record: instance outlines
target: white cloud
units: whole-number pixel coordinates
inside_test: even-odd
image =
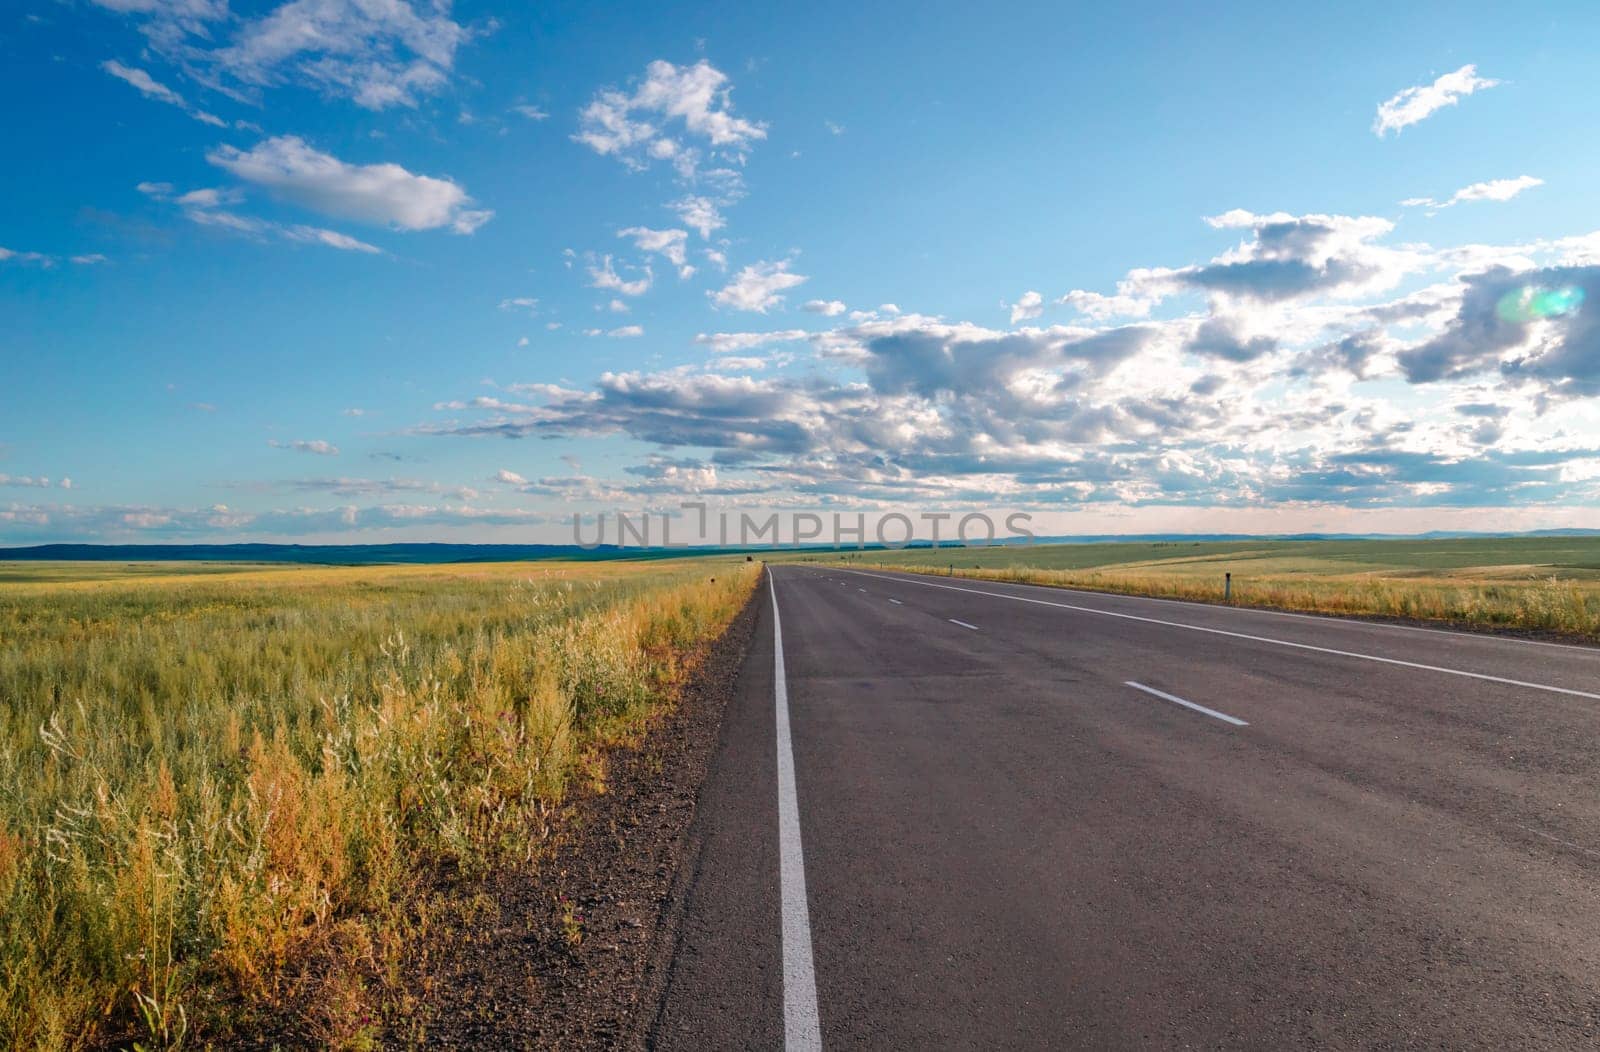
[[[243,192],[233,189],[201,188],[173,196],[174,190],[171,184],[142,182],[136,188],[157,200],[169,201],[181,208],[186,218],[199,225],[225,229],[251,238],[262,239],[272,235],[291,242],[317,244],[345,251],[354,251],[369,254],[382,254],[382,250],[368,243],[334,230],[302,224],[282,224],[239,214],[221,206],[240,203],[244,197]]]
[[[813,299],[805,302],[802,306],[802,310],[810,313],[814,313],[829,317],[837,316],[845,312],[847,308],[843,302],[838,300],[829,300]]]
[[[717,359],[708,364],[706,368],[719,372],[731,373],[757,371],[768,367],[768,360],[758,357],[750,357],[730,356]]]
[[[501,468],[491,480],[498,482],[511,485],[524,485],[528,482],[524,477],[514,472]]]
[[[839,136],[843,134],[845,130],[843,125],[831,120],[824,120],[824,126],[833,136]]]
[[[767,332],[701,333],[694,338],[696,344],[709,347],[713,354],[727,354],[732,352],[749,350],[775,343],[800,341],[808,338],[810,334],[804,330],[793,329]]]
[[[700,140],[728,157],[742,158],[752,143],[766,137],[765,125],[733,116],[728,77],[703,60],[686,67],[659,60],[649,63],[644,79],[630,93],[617,89],[602,89],[580,112],[580,130],[572,138],[603,155],[615,156],[634,167],[645,167],[653,160],[674,160],[682,174],[693,173],[698,160],[685,140]]]
[[[447,83],[459,48],[474,36],[474,31],[451,20],[449,0],[425,0],[420,5],[404,0],[289,0],[256,17],[231,13],[225,0],[94,0],[99,6],[139,18],[150,52],[171,62],[198,83],[254,104],[264,88],[290,83],[352,100],[365,108],[379,110],[395,106],[415,107],[422,96],[441,90]],[[192,113],[199,119],[215,122],[208,114]],[[229,29],[232,37],[219,44]]]
[[[99,253],[78,254],[69,257],[69,262],[78,265],[94,265],[103,264],[109,262],[108,257]]]
[[[1119,317],[1147,317],[1157,300],[1153,297],[1141,295],[1139,291],[1141,284],[1134,275],[1142,272],[1133,272],[1130,277],[1119,283],[1119,293],[1114,295],[1107,295],[1086,290],[1071,290],[1054,302],[1058,304],[1070,306],[1088,319],[1095,321],[1104,321]]]
[[[364,108],[379,110],[394,106],[416,106],[419,96],[437,91],[447,82],[459,46],[471,37],[468,30],[448,18],[448,3],[425,5],[421,12],[403,0],[290,0],[262,18],[244,24],[230,46],[209,53],[217,66],[243,83],[262,88],[298,78],[302,83],[351,99]]]
[[[1441,202],[1428,197],[1410,198],[1400,202],[1405,207],[1425,207],[1433,209],[1443,209],[1463,202],[1482,201],[1502,202],[1510,200],[1526,190],[1543,185],[1543,179],[1526,175],[1513,178],[1493,180],[1471,184],[1457,191],[1451,197]]]
[[[306,225],[297,224],[277,228],[287,240],[318,244],[344,251],[354,251],[369,254],[381,254],[382,249],[340,232]]]
[[[199,188],[182,194],[175,198],[175,203],[182,207],[204,209],[216,208],[224,204],[236,204],[244,198],[238,191],[215,188]],[[148,184],[140,184],[142,188]]]
[[[0,247],[0,262],[11,262],[25,264],[33,264],[48,268],[54,267],[57,261],[55,257],[34,251],[23,251]]]
[[[644,336],[644,329],[638,325],[627,325],[610,330],[607,335],[613,338],[634,338]]]
[[[764,313],[783,302],[783,291],[806,282],[808,277],[789,272],[789,260],[772,262],[759,262],[745,267],[721,290],[708,293],[714,305],[738,310]]]
[[[687,232],[679,229],[658,230],[639,226],[621,229],[617,236],[632,238],[636,247],[641,251],[653,253],[663,256],[678,269],[680,277],[686,279],[694,274],[695,268],[687,263]]]
[[[539,310],[540,301],[536,298],[523,296],[502,299],[497,307],[503,311],[516,311],[525,312],[531,315],[536,315]]]
[[[537,121],[543,121],[549,118],[549,114],[538,106],[532,105],[519,105],[511,107],[513,111],[530,120]]]
[[[1010,322],[1014,325],[1021,321],[1039,317],[1043,310],[1043,297],[1039,292],[1030,290],[1024,293],[1015,304],[1010,305]]]
[[[324,440],[301,440],[281,441],[273,439],[268,441],[268,445],[275,448],[285,449],[325,456],[332,456],[340,454],[338,447]]]
[[[105,72],[133,86],[148,98],[181,108],[186,108],[187,104],[181,95],[167,86],[156,81],[144,70],[127,66],[116,60],[107,60],[100,66]]]
[[[461,186],[450,180],[413,174],[396,163],[353,165],[315,149],[296,136],[278,136],[263,141],[247,152],[227,145],[210,152],[206,159],[245,181],[263,187],[296,204],[329,215],[389,226],[406,232],[447,227],[459,234],[472,233],[492,216],[492,211],[471,209],[472,200]]]
[[[101,68],[109,74],[133,86],[148,98],[180,108],[192,118],[214,127],[227,128],[228,123],[215,115],[191,106],[178,92],[157,81],[145,70],[129,67],[116,60],[109,60],[102,63]]]
[[[1432,263],[1427,253],[1414,246],[1390,247],[1378,243],[1395,225],[1385,218],[1319,214],[1295,215],[1284,213],[1258,214],[1238,208],[1204,220],[1218,230],[1247,229],[1250,237],[1206,263],[1177,268],[1139,268],[1118,282],[1115,296],[1075,289],[1059,299],[1095,322],[1117,317],[1143,317],[1166,298],[1185,292],[1203,293],[1227,313],[1247,303],[1256,311],[1271,305],[1328,296],[1350,299],[1390,289],[1407,275],[1424,269]]]
[[[636,297],[649,290],[653,282],[653,274],[649,267],[643,267],[644,276],[630,281],[620,276],[615,269],[612,256],[608,254],[602,257],[598,265],[591,264],[588,269],[591,280],[591,287],[613,291],[627,297]]]
[[[687,226],[697,231],[703,239],[709,239],[714,231],[725,226],[725,220],[721,214],[717,203],[708,197],[697,195],[690,195],[675,201],[669,206]]]
[[[1498,85],[1501,81],[1478,77],[1475,64],[1468,64],[1453,72],[1442,75],[1430,84],[1406,88],[1379,105],[1373,127],[1374,133],[1381,137],[1392,131],[1397,133],[1404,128],[1422,121],[1440,109],[1458,104],[1461,98]]]

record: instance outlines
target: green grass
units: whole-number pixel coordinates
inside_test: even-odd
[[[691,657],[733,617],[753,588],[757,566],[689,561],[325,568],[196,566],[12,565],[0,590],[0,1047],[59,1049],[137,1040],[147,1047],[202,1043],[277,1012],[284,1027],[320,1047],[361,1047],[405,962],[407,933],[418,924],[423,874],[443,865],[472,869],[534,860],[570,778],[591,771],[594,747],[633,730],[673,693]]]
[[[1237,572],[1292,572],[1317,574],[1371,572],[1414,574],[1467,569],[1477,571],[1577,579],[1600,579],[1600,540],[1600,536],[1569,538],[1489,538],[1422,540],[1282,541],[1273,540],[1067,544],[926,549],[848,553],[851,557],[909,566],[982,568],[1099,569],[1158,563],[1171,570],[1189,562],[1196,573]],[[800,556],[834,562],[847,553]]]
[[[872,565],[1059,586],[1217,602],[1224,601],[1224,576],[1232,573],[1231,603],[1336,614],[1389,616],[1444,623],[1537,631],[1587,640],[1600,640],[1600,537],[1425,539],[1419,540],[1164,542],[1043,545],[796,554],[790,558],[843,565]]]

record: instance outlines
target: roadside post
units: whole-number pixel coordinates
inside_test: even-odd
[[[1231,572],[1225,572],[1225,579],[1224,598],[1225,602],[1231,601]]]

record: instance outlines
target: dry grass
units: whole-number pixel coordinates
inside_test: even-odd
[[[1232,604],[1328,614],[1379,616],[1462,625],[1528,630],[1600,642],[1600,582],[1508,573],[1504,567],[1488,567],[1480,574],[1468,568],[1395,574],[1318,572],[1308,567],[1295,572],[1262,575],[1234,573]],[[1173,559],[1171,567],[1152,560],[1127,569],[1081,570],[1019,566],[955,568],[955,576],[1219,603],[1224,601],[1223,567],[1198,568],[1192,559]],[[890,561],[853,563],[889,570],[936,572],[933,568]],[[1252,572],[1263,569],[1259,563],[1246,564]]]
[[[424,922],[414,910],[417,873],[442,864],[473,868],[534,858],[565,786],[595,742],[629,729],[672,693],[686,658],[730,621],[754,587],[755,566],[682,562],[170,572],[65,580],[57,567],[46,582],[15,573],[0,594],[0,1046],[77,1048],[111,1040],[164,1048],[226,1035],[231,1022],[290,1004],[313,1006],[294,1028],[328,1046],[363,1047],[374,1033],[372,983],[403,968],[406,926]],[[317,961],[314,996],[304,997],[305,961]]]

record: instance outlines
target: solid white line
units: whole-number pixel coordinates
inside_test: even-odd
[[[1600,700],[1600,693],[1596,693],[1396,659],[1209,627],[1010,594],[934,583],[909,577],[891,577],[866,571],[848,571],[899,582],[949,590],[1146,623],[1303,650],[1440,673],[1564,695]]]
[[[973,630],[978,630],[977,626],[952,618],[948,622]]]
[[[896,605],[904,605],[899,599],[889,598],[888,601]]]
[[[1236,726],[1248,726],[1248,722],[1173,695],[1144,685],[1134,681],[1125,681],[1125,685]]]
[[[781,943],[783,970],[785,1049],[790,1050],[821,1050],[821,1038],[791,738],[785,668],[775,583],[770,568],[768,574],[774,625],[774,694],[775,698],[780,867]]]
[[[1600,858],[1600,854],[1573,842],[1562,839],[1529,827],[1519,825],[1520,829],[1551,842],[1564,846],[1595,858]]]

